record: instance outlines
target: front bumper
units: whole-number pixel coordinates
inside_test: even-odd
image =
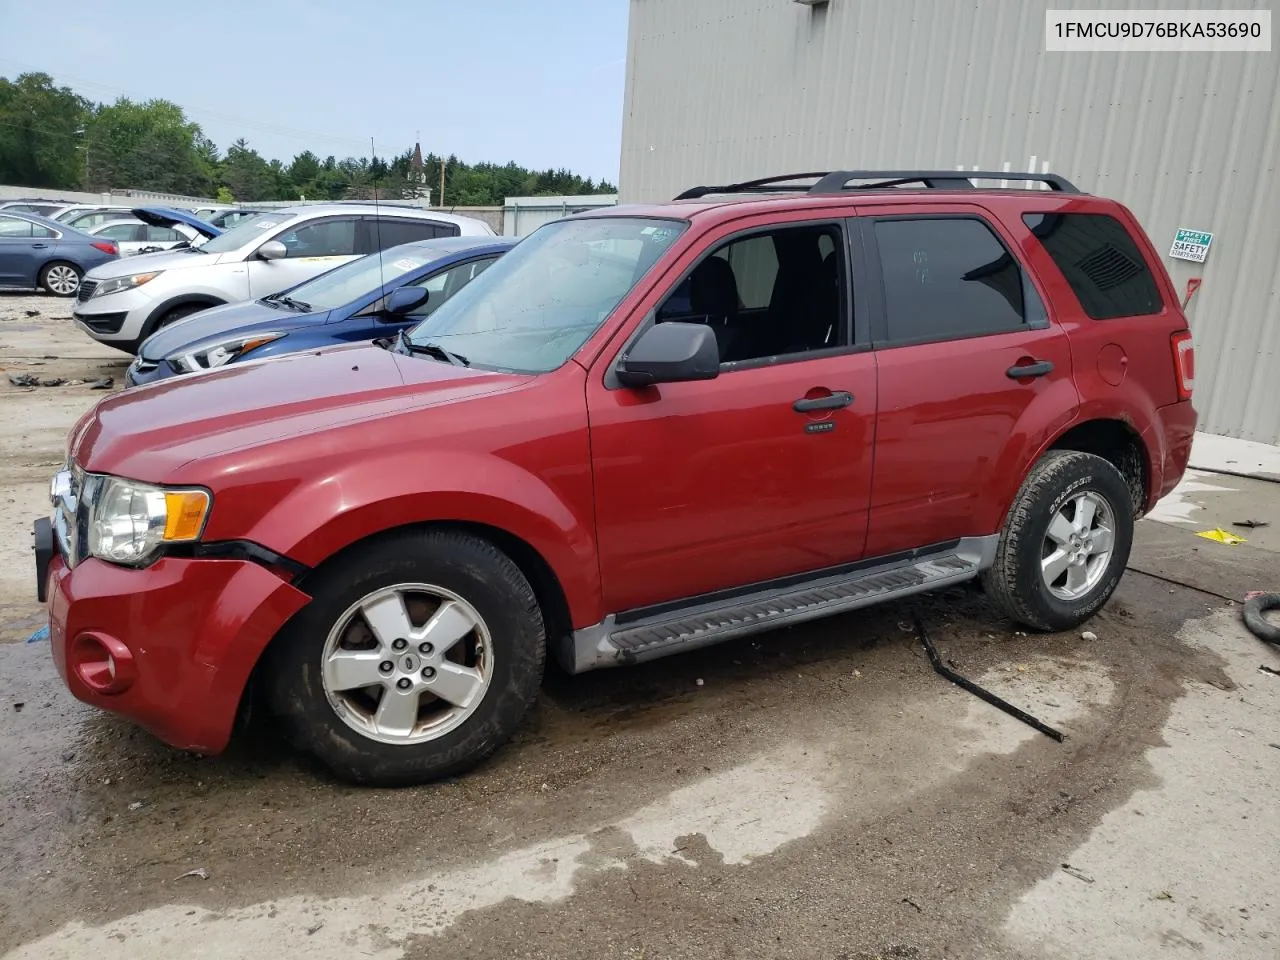
[[[172,746],[204,753],[219,753],[229,740],[242,695],[254,667],[270,640],[310,598],[263,566],[248,560],[163,558],[144,570],[122,567],[90,558],[71,569],[55,552],[38,571],[49,609],[51,642],[55,666],[71,692],[81,701],[126,716]]]
[[[77,299],[72,311],[73,320],[79,328],[93,338],[102,342],[133,341],[139,338],[156,304],[154,298],[147,294],[144,287],[81,301]]]
[[[141,357],[136,357],[126,370],[125,380],[127,386],[138,386],[164,380],[181,375],[170,366],[167,360],[161,360],[157,362],[143,361]]]

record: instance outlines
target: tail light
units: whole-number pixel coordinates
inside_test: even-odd
[[[119,248],[115,241],[93,241],[91,246],[107,254],[114,256],[119,256]]]
[[[1194,338],[1188,329],[1171,334],[1171,343],[1174,359],[1179,398],[1184,401],[1191,399],[1194,387],[1195,359]]]

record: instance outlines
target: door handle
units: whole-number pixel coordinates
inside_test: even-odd
[[[1037,361],[1023,365],[1015,365],[1006,370],[1006,375],[1011,379],[1036,378],[1044,376],[1054,371],[1054,364],[1050,361]]]
[[[44,249],[48,247],[48,244],[44,243],[32,243],[32,249]]]
[[[793,402],[793,409],[797,412],[803,413],[824,410],[843,408],[853,403],[855,397],[847,391],[836,391],[826,396],[815,398],[802,398]]]

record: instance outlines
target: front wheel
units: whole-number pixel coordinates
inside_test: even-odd
[[[72,297],[78,292],[83,272],[73,264],[65,262],[55,262],[45,265],[42,269],[38,278],[39,286],[51,294],[60,297]]]
[[[458,530],[413,531],[360,546],[319,572],[304,587],[314,598],[275,641],[267,663],[267,688],[271,703],[290,740],[346,779],[385,787],[415,784],[460,772],[480,762],[511,736],[538,692],[545,660],[545,629],[533,591],[516,564],[489,542]]]
[[[1022,485],[1007,516],[993,566],[982,577],[985,590],[1004,614],[1034,629],[1050,631],[1074,628],[1092,616],[1111,597],[1127,564],[1134,532],[1134,510],[1128,484],[1112,463],[1097,456],[1075,451],[1050,451],[1032,469]]]

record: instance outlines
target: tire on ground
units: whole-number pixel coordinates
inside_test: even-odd
[[[279,719],[286,738],[346,780],[381,786],[413,785],[460,773],[482,761],[512,736],[538,693],[543,675],[546,643],[542,615],[528,581],[511,559],[488,541],[458,530],[427,529],[404,532],[359,545],[308,578],[303,588],[313,599],[287,626],[269,648],[263,679],[268,704]],[[492,681],[474,710],[460,725],[434,739],[414,744],[389,744],[367,737],[345,722],[330,703],[323,686],[321,660],[327,637],[341,615],[360,599],[380,589],[402,583],[425,583],[445,588],[468,602],[484,620],[493,641]]]
[[[1074,451],[1052,450],[1034,465],[1020,488],[1006,517],[993,566],[982,575],[984,590],[1002,613],[1030,628],[1043,631],[1065,630],[1080,625],[1102,607],[1113,593],[1126,566],[1133,541],[1134,511],[1129,486],[1113,464],[1095,455]],[[1043,577],[1041,565],[1049,524],[1064,502],[1086,491],[1103,497],[1111,508],[1115,526],[1112,553],[1104,572],[1094,587],[1078,599],[1066,600],[1053,595]]]

